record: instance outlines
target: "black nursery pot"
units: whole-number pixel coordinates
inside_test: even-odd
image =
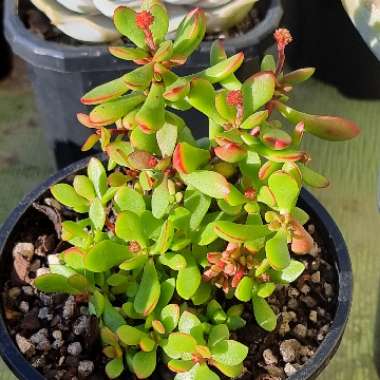
[[[86,107],[80,104],[79,100],[82,95],[95,86],[115,78],[130,70],[134,65],[114,58],[108,51],[105,45],[90,45],[72,46],[46,41],[33,33],[26,28],[19,16],[19,0],[5,0],[5,8],[4,23],[6,37],[14,52],[28,63],[30,76],[37,100],[38,108],[45,133],[49,145],[54,152],[57,166],[61,168],[83,157],[80,147],[88,136],[89,132],[79,124],[76,118],[76,113],[87,111]],[[272,42],[272,33],[279,24],[283,12],[280,0],[261,0],[257,3],[265,17],[252,30],[244,35],[225,40],[225,46],[228,54],[234,54],[242,50],[249,59],[240,72],[241,77],[245,77],[253,71],[252,67],[265,50]],[[199,49],[179,72],[181,74],[190,74],[208,67],[211,42],[203,42]],[[192,112],[184,117],[195,126],[193,132],[196,137],[203,137],[207,129],[204,118],[196,117]]]
[[[3,32],[3,12],[4,4],[3,0],[0,0],[0,58],[1,56],[0,63],[0,79],[1,79],[7,76],[11,69],[11,61],[12,63],[11,55],[11,51],[9,46],[5,39]]]
[[[380,62],[368,47],[346,13],[340,0],[283,0],[284,14],[282,24],[288,28],[294,37],[294,41],[287,48],[287,62],[295,68],[310,66],[316,67],[315,77],[323,80],[335,86],[346,96],[365,99],[380,99]]]
[[[337,226],[329,214],[317,200],[307,190],[302,190],[299,204],[311,217],[318,233],[324,240],[324,244],[336,269],[338,294],[336,304],[335,313],[330,330],[314,355],[296,374],[291,376],[288,380],[310,380],[315,379],[331,360],[340,344],[348,318],[352,300],[352,272],[351,263],[345,242]],[[6,269],[11,258],[12,246],[15,241],[14,235],[17,228],[34,202],[44,195],[49,187],[86,168],[89,159],[86,158],[65,168],[54,175],[25,197],[7,219],[0,230],[0,267],[2,271],[0,275],[0,284],[3,285],[9,275]],[[37,370],[32,367],[19,351],[7,330],[2,303],[0,315],[0,354],[12,371],[21,380],[43,380],[44,378]]]

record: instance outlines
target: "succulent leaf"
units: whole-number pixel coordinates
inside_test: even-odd
[[[313,115],[300,112],[276,100],[271,103],[286,119],[295,124],[302,121],[304,123],[304,127],[306,131],[322,139],[334,141],[342,141],[354,138],[359,134],[360,130],[356,123],[343,118],[332,116],[325,116]]]
[[[137,48],[130,48],[122,46],[109,46],[108,49],[111,54],[116,57],[125,60],[129,60],[133,61],[138,60],[142,60],[150,57],[150,55],[145,49]]]
[[[264,298],[259,297],[254,295],[252,299],[253,307],[253,311],[257,322],[260,327],[269,332],[273,331],[276,327],[277,323],[277,318],[272,309]]]
[[[287,243],[287,232],[283,230],[279,230],[272,238],[267,241],[265,246],[266,256],[272,268],[276,270],[282,270],[286,268],[290,263],[290,256]]]
[[[211,348],[212,358],[216,361],[225,365],[232,366],[238,365],[242,363],[246,357],[248,353],[248,347],[244,345],[239,342],[232,340],[226,340],[219,342]]]
[[[152,313],[158,302],[160,295],[161,289],[154,263],[150,259],[145,265],[143,275],[136,295],[134,301],[134,308],[136,312],[141,314],[145,316],[145,317]]]
[[[125,83],[122,78],[116,79],[96,87],[90,91],[85,94],[81,99],[81,103],[88,105],[94,105],[103,103],[117,98],[126,93],[130,89]]]

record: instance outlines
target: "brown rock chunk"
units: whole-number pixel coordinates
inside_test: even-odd
[[[296,361],[300,353],[301,345],[296,339],[290,339],[282,342],[280,346],[280,352],[284,361],[284,362],[289,363]]]
[[[29,357],[33,356],[35,352],[35,347],[33,343],[28,339],[27,339],[19,334],[17,334],[15,338],[16,339],[16,343],[20,351],[25,355]]]

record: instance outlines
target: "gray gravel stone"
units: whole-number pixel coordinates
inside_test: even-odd
[[[80,343],[81,342],[74,342],[70,344],[69,344],[67,348],[67,352],[71,355],[74,356],[78,356],[82,351],[82,347]]]
[[[33,343],[28,339],[24,337],[19,334],[17,334],[15,338],[18,347],[21,352],[22,353],[29,357],[35,354],[35,347]]]
[[[76,302],[75,304],[75,298],[72,296],[70,296],[66,301],[63,308],[63,317],[64,319],[68,319],[72,318],[74,314]]]
[[[284,371],[287,376],[290,376],[296,373],[297,372],[297,368],[293,365],[289,363],[286,363],[285,368],[284,366]]]
[[[295,339],[284,340],[280,345],[280,352],[284,361],[284,362],[289,363],[294,362],[297,358],[299,356],[299,352],[301,348],[301,344]]]
[[[294,335],[298,338],[305,338],[307,334],[307,327],[305,325],[301,324],[297,324],[294,328],[293,331]]]
[[[34,246],[32,243],[22,242],[18,242],[14,247],[12,253],[14,258],[15,257],[19,255],[20,255],[27,259],[30,262],[34,254]]]
[[[277,358],[273,353],[271,349],[267,349],[263,351],[263,356],[265,363],[269,365],[276,364],[278,363],[278,359]]]
[[[84,361],[80,361],[78,367],[78,373],[80,377],[85,377],[83,378],[90,376],[91,374],[94,370],[94,364],[92,361],[86,360]]]
[[[73,327],[73,331],[75,335],[82,335],[89,331],[90,320],[89,317],[85,315],[81,315],[75,322]]]
[[[26,313],[29,311],[29,303],[25,301],[21,301],[19,305],[19,309],[21,312]]]

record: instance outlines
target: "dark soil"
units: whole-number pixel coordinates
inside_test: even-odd
[[[88,45],[74,39],[64,34],[53,25],[50,23],[49,19],[28,0],[20,0],[20,16],[27,28],[47,41],[52,41],[74,46],[79,46]],[[211,41],[218,38],[229,38],[244,34],[255,27],[265,16],[268,2],[267,0],[259,0],[241,23],[227,31],[217,34],[210,34],[206,35],[206,40]]]
[[[11,278],[6,278],[3,295],[4,312],[10,333],[27,360],[48,379],[76,379],[80,378],[105,379],[104,368],[106,361],[101,352],[96,319],[88,315],[86,299],[58,294],[52,296],[41,293],[32,287],[32,280],[48,266],[48,257],[65,249],[67,245],[58,238],[59,224],[62,219],[75,219],[75,214],[62,208],[52,198],[44,198],[39,204],[30,209],[22,219],[10,239],[11,243],[6,252],[11,270]],[[232,338],[246,344],[250,349],[245,363],[246,371],[240,379],[245,380],[282,380],[291,375],[312,357],[326,335],[335,312],[336,304],[336,271],[332,264],[328,262],[329,256],[312,224],[309,229],[317,243],[311,254],[297,257],[306,265],[306,270],[296,283],[289,286],[280,286],[269,301],[279,318],[276,330],[269,334],[256,325],[249,302],[242,317],[248,321],[246,327],[232,333]],[[151,380],[174,379],[173,375],[164,364],[160,363]],[[136,380],[134,376],[127,374],[125,378]]]

